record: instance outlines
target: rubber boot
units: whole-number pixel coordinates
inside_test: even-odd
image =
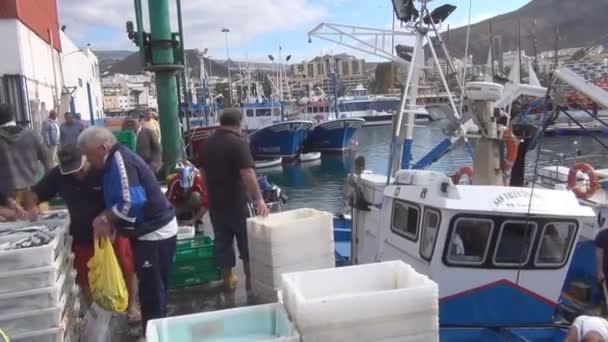
[[[250,291],[252,287],[251,282],[251,278],[250,263],[247,261],[243,261],[243,265],[244,271],[246,278],[246,290]]]
[[[223,285],[225,291],[229,292],[233,292],[236,288],[238,279],[237,278],[232,271],[231,267],[230,269],[222,269]]]

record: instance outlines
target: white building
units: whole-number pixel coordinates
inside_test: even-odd
[[[134,109],[157,108],[157,104],[156,91],[153,74],[147,72],[143,74],[135,75],[116,74],[108,77],[104,77],[102,81],[103,99],[103,105],[106,112],[111,113],[123,113]]]
[[[0,101],[12,104],[16,110],[16,120],[19,124],[31,126],[35,129],[39,129],[43,120],[47,119],[49,110],[67,111],[71,108],[74,112],[81,113],[84,120],[99,121],[103,116],[96,98],[101,99],[96,57],[88,50],[79,50],[59,29],[56,0],[39,0],[34,7],[31,2],[15,0],[2,0],[3,6],[0,6],[0,35],[3,47],[0,57]],[[83,82],[80,87],[79,78]]]

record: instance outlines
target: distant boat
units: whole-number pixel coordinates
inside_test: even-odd
[[[297,120],[276,123],[253,132],[249,136],[250,146],[255,159],[264,159],[282,157],[284,162],[294,161],[302,150],[303,144],[306,137],[313,124],[309,121]]]
[[[401,99],[399,96],[383,95],[370,95],[367,89],[363,85],[359,85],[350,91],[345,96],[338,98],[338,110],[341,118],[360,118],[365,120],[365,126],[391,125],[393,115],[400,110]],[[421,108],[419,113],[416,114],[416,119],[425,121],[433,119],[431,115],[425,110]]]

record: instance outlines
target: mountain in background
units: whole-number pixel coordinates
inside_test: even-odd
[[[536,48],[537,52],[554,50],[556,41],[555,36],[556,27],[559,32],[559,38],[558,45],[559,49],[571,48],[587,46],[608,32],[607,18],[608,10],[608,0],[534,0],[515,11],[494,17],[471,25],[469,54],[473,55],[474,63],[481,64],[486,63],[490,44],[490,23],[491,21],[494,39],[500,39],[503,52],[517,50],[518,40],[518,22],[521,22],[521,40],[522,48],[528,56],[534,54],[534,40],[536,40]],[[442,37],[453,54],[458,57],[463,57],[465,48],[467,27],[465,26],[442,33]]]

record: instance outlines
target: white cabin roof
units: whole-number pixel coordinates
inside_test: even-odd
[[[572,217],[593,217],[596,215],[590,207],[580,205],[576,197],[572,192],[563,190],[554,190],[548,189],[495,186],[483,186],[459,185],[454,187],[457,188],[460,199],[446,198],[444,201],[446,208],[455,210],[472,211],[485,211],[526,214],[529,212],[536,215],[565,216]]]

